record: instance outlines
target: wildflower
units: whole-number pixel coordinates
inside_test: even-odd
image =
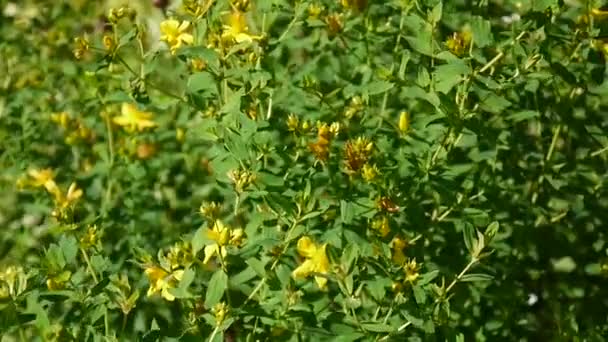
[[[230,227],[226,226],[219,220],[215,220],[211,229],[207,229],[206,233],[209,240],[213,241],[213,243],[205,247],[204,250],[205,257],[203,263],[207,264],[213,256],[218,255],[222,259],[226,257],[227,253],[227,246],[231,245],[235,246],[239,246],[243,243],[244,233],[242,229],[231,229]]]
[[[207,63],[201,58],[193,58],[190,62],[191,67],[194,71],[199,72],[203,71],[207,67]]]
[[[608,18],[608,12],[607,10],[603,10],[598,8],[595,8],[590,11],[592,16],[596,19],[598,19],[600,20]]]
[[[460,57],[464,55],[464,54],[470,46],[472,39],[472,33],[468,30],[464,30],[461,32],[455,32],[446,42],[446,47],[455,55]]]
[[[288,117],[287,122],[288,131],[292,132],[296,132],[298,130],[299,124],[299,119],[295,114],[291,113]]]
[[[399,237],[395,237],[391,242],[392,254],[392,261],[397,264],[399,265],[403,265],[406,261],[406,257],[404,253],[404,249],[405,249],[407,245],[407,241]]]
[[[256,177],[251,171],[242,169],[238,169],[236,170],[232,170],[228,173],[228,177],[234,184],[236,192],[240,194],[244,190],[255,181]]]
[[[339,130],[339,126],[335,126],[333,128],[325,123],[317,123],[317,141],[308,145],[311,152],[315,155],[317,159],[321,161],[325,161],[328,159],[329,155],[330,142],[337,133]],[[332,133],[332,129],[334,133]]]
[[[410,122],[409,113],[404,111],[400,113],[398,125],[399,130],[402,134],[407,132],[409,130]]]
[[[329,36],[332,37],[336,35],[342,31],[343,30],[343,26],[342,15],[340,14],[335,14],[335,13],[327,16],[325,19],[326,24],[327,24]]]
[[[190,15],[196,18],[201,18],[209,9],[214,2],[214,0],[210,0],[204,1],[204,5],[201,5],[199,0],[182,0],[182,6],[185,12]]]
[[[245,13],[235,10],[227,18],[227,23],[223,27],[223,31],[221,36],[222,40],[232,42],[241,43],[246,42],[250,43],[261,38],[260,36],[255,36],[250,34],[246,21]]]
[[[212,309],[216,323],[217,326],[219,326],[224,322],[227,317],[229,313],[229,308],[227,304],[223,302],[220,302],[215,305]]]
[[[160,23],[160,27],[161,35],[160,40],[165,42],[169,45],[171,53],[175,54],[177,50],[183,45],[189,45],[193,43],[193,38],[192,34],[188,33],[190,25],[190,21],[184,21],[180,22],[174,19],[168,19]]]
[[[353,9],[360,12],[364,10],[367,6],[367,0],[341,0],[341,3],[344,8],[349,9]]]
[[[137,14],[135,10],[127,6],[123,6],[119,8],[111,8],[108,12],[107,18],[109,22],[116,24],[119,20],[126,17],[132,20],[135,18],[136,14]]]
[[[390,233],[390,225],[389,220],[387,216],[382,216],[382,217],[374,219],[372,222],[371,226],[372,230],[376,231],[380,236],[384,238],[385,237]]]
[[[218,217],[221,210],[221,204],[216,202],[203,202],[199,208],[199,212],[205,217],[211,220],[215,220]]]
[[[86,233],[80,238],[80,245],[83,249],[87,249],[89,248],[98,246],[101,240],[101,235],[96,225],[92,225],[87,228],[87,229]]]
[[[75,37],[74,42],[75,48],[73,49],[73,53],[76,59],[81,59],[84,55],[85,53],[89,51],[90,46],[89,42],[86,37]]]
[[[52,291],[56,290],[60,290],[64,288],[66,284],[71,278],[72,273],[68,270],[66,270],[56,275],[50,276],[49,276],[46,282],[47,286],[48,289]]]
[[[66,112],[62,112],[60,113],[55,113],[51,114],[51,121],[52,121],[58,124],[63,128],[66,129],[68,128],[71,121],[71,119],[68,113]]]
[[[104,34],[102,41],[105,48],[110,52],[114,51],[114,50],[116,47],[116,42],[112,36],[107,34],[105,36]]]
[[[27,286],[27,277],[25,273],[23,268],[19,266],[10,266],[0,271],[0,299],[11,297],[13,298],[19,295],[24,292]]]
[[[304,262],[292,272],[292,277],[299,278],[307,277],[314,274],[319,274],[326,275],[329,271],[329,261],[326,252],[327,244],[319,245],[314,243],[309,237],[305,236],[299,239],[297,243],[297,250],[300,255],[306,258]],[[315,281],[320,289],[326,289],[327,278],[323,276],[315,276]]]
[[[311,3],[308,8],[308,19],[317,19],[323,10],[323,7],[316,3]]]
[[[302,132],[307,132],[309,131],[311,127],[311,123],[307,120],[306,120],[301,123],[301,128]]]
[[[192,248],[191,244],[188,242],[183,242],[181,241],[174,244],[169,250],[166,256],[167,261],[171,270],[186,267],[191,265],[193,261]]]
[[[394,202],[392,199],[386,196],[383,196],[379,198],[377,202],[379,209],[391,213],[395,213],[399,211],[400,207],[396,204]]]
[[[403,267],[404,267],[405,275],[405,280],[411,283],[413,283],[419,276],[420,266],[421,265],[416,262],[415,257],[414,259],[410,259],[406,261]]]
[[[60,191],[57,185],[54,180],[54,174],[52,170],[48,168],[43,170],[32,169],[28,170],[28,174],[32,180],[31,180],[30,184],[34,187],[44,187],[50,194],[55,194]]]
[[[65,196],[60,191],[55,194],[55,200],[58,207],[63,210],[72,205],[79,199],[84,195],[82,190],[78,188],[77,184],[74,181],[70,186]]]
[[[158,126],[152,119],[152,113],[140,111],[134,104],[123,103],[121,110],[121,115],[113,118],[112,120],[115,124],[125,128],[126,131],[131,132],[135,130],[142,131],[148,128],[152,128]]]
[[[150,286],[147,292],[147,296],[150,297],[156,293],[160,293],[163,298],[169,301],[173,301],[176,297],[170,293],[169,290],[176,287],[178,282],[180,281],[183,275],[183,270],[178,270],[171,272],[169,272],[160,267],[153,265],[149,265],[144,271],[150,282]]]
[[[241,11],[245,11],[251,8],[250,7],[251,1],[249,0],[231,0],[231,6]]]
[[[345,160],[346,168],[348,173],[355,173],[358,171],[366,164],[370,157],[373,149],[373,143],[369,139],[362,137],[356,138],[358,139],[348,141],[345,146]]]
[[[376,165],[375,164],[371,165],[370,165],[366,163],[363,167],[361,171],[363,179],[368,182],[371,182],[375,180],[380,172]]]

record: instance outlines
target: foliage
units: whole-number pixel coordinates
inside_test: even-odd
[[[298,340],[378,341],[395,340],[600,340],[608,334],[605,276],[606,264],[607,163],[605,55],[608,51],[604,38],[608,13],[595,1],[359,0],[275,0],[91,1],[1,1],[0,32],[0,119],[0,224],[0,332],[10,340],[207,340],[211,341]]]

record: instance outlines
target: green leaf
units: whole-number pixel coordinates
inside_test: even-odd
[[[483,109],[495,114],[500,114],[506,109],[511,106],[511,102],[506,99],[502,96],[500,96],[492,92],[480,89],[476,89],[475,91],[478,95]]]
[[[494,42],[493,33],[492,35],[491,25],[490,21],[486,20],[478,16],[474,16],[471,21],[471,29],[473,36],[473,44],[477,47],[481,48],[492,45]]]
[[[491,281],[494,277],[490,275],[478,273],[472,273],[470,274],[466,274],[460,278],[460,282],[476,282]]]
[[[359,256],[359,249],[357,245],[353,243],[349,243],[344,249],[342,253],[341,260],[344,269],[348,273],[352,272],[352,267]]]
[[[414,298],[417,304],[422,305],[426,303],[426,299],[427,297],[426,293],[422,287],[418,284],[416,284],[416,285],[412,287],[413,295],[414,293]]]
[[[266,273],[265,267],[265,263],[255,258],[250,258],[246,260],[246,262],[260,277],[264,277]]]
[[[184,270],[181,281],[179,283],[179,287],[185,289],[187,289],[193,281],[195,276],[195,272],[192,268],[188,268]]]
[[[341,221],[346,224],[350,224],[352,222],[354,215],[352,205],[351,203],[341,199],[340,204],[340,209]]]
[[[368,84],[362,88],[362,92],[367,92],[368,95],[372,95],[381,94],[393,88],[394,84],[390,82],[386,81],[376,81]]]
[[[408,311],[402,310],[401,312],[404,317],[416,327],[422,327],[424,324],[424,320],[416,317],[409,313]]]
[[[440,22],[441,19],[443,11],[443,5],[441,1],[440,2],[436,4],[429,14],[428,19],[433,25]]]
[[[227,90],[225,95],[227,99],[225,103],[220,110],[220,113],[238,115],[236,114],[241,114],[240,108],[241,106],[241,98],[243,97],[244,93],[242,89],[237,90],[239,91],[231,91]]]
[[[507,116],[507,120],[515,122],[518,122],[527,120],[540,117],[540,113],[538,111],[528,110],[523,110],[525,111],[520,111],[509,115]]]
[[[202,250],[205,245],[206,240],[205,235],[207,228],[202,227],[197,230],[196,231],[193,236],[191,241],[192,249],[192,254],[195,255],[200,251]]]
[[[226,273],[222,270],[217,270],[213,275],[209,282],[206,294],[205,301],[205,306],[208,308],[212,308],[215,304],[219,303],[222,298],[224,293],[227,288],[228,284],[228,277]]]
[[[230,277],[229,280],[230,287],[236,287],[255,278],[258,275],[250,265],[249,267],[235,275]]]
[[[433,79],[436,92],[437,91],[446,94],[450,92],[452,88],[462,81],[471,71],[469,66],[460,60],[455,60],[453,62],[436,67],[433,73]]]
[[[439,274],[439,272],[438,270],[435,270],[422,274],[416,283],[417,285],[422,286],[427,284],[434,280]]]
[[[464,222],[461,228],[463,233],[464,239],[465,244],[468,251],[472,253],[474,249],[477,244],[475,229],[470,223],[466,222]]]
[[[362,323],[361,326],[366,330],[371,332],[386,333],[391,333],[397,330],[395,329],[397,328],[392,328],[390,325],[382,323]]]
[[[210,73],[206,72],[196,73],[191,75],[188,79],[187,84],[187,88],[188,92],[195,93],[201,91],[217,93],[217,87],[215,78]]]
[[[277,176],[267,172],[261,172],[257,173],[257,179],[259,179],[261,183],[262,183],[268,186],[275,187],[280,187],[284,185],[284,181],[282,177]]]
[[[530,8],[534,11],[539,12],[545,11],[548,8],[552,6],[557,6],[558,4],[558,0],[531,0],[532,7]]]
[[[75,261],[78,251],[79,247],[75,237],[71,235],[67,236],[63,235],[59,241],[59,247],[62,251],[65,258],[66,263],[70,264]]]

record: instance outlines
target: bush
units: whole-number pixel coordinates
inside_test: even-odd
[[[0,81],[1,196],[0,331],[10,340],[176,340],[243,341],[266,340],[398,341],[405,340],[602,340],[608,333],[606,290],[607,155],[608,145],[604,39],[608,14],[597,1],[486,1],[454,0],[341,1],[275,0],[91,1],[1,2]]]

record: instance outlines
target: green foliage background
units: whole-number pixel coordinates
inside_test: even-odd
[[[608,144],[604,44],[606,13],[600,1],[567,0],[501,1],[484,0],[318,1],[264,0],[245,2],[214,1],[199,19],[175,0],[162,10],[151,1],[1,1],[0,25],[0,262],[2,290],[0,329],[4,341],[19,340],[315,340],[575,340],[602,341],[608,334],[606,288],[607,156]],[[230,226],[244,228],[245,240],[241,247],[229,246],[227,256],[203,265],[204,246],[214,243],[203,236],[215,220],[198,212],[201,203],[221,203],[220,219]],[[65,217],[52,217],[56,204],[43,188],[17,187],[31,169],[52,168],[61,190],[76,182],[84,193]],[[145,295],[151,283],[144,272],[179,242],[185,256],[177,267],[185,274],[171,291],[176,301]],[[295,246],[302,235],[329,246],[328,290],[322,292],[312,278],[294,279],[291,274],[304,260]],[[170,17],[190,21],[194,42],[171,54],[160,38],[160,22]],[[152,113],[157,128],[130,133],[112,123],[125,102]],[[348,173],[348,148],[360,136],[374,143],[367,162],[377,166],[378,174],[365,180],[359,169]],[[235,8],[243,9],[253,41],[214,44]],[[317,121],[341,128],[328,144],[328,160],[318,160],[310,147],[321,140]],[[394,261],[396,237],[408,242],[403,252],[421,268],[408,269]],[[253,175],[239,192],[229,174],[236,169]],[[133,13],[109,25],[108,13],[127,4]],[[102,238],[93,245],[82,242],[93,225]],[[64,111],[76,125],[60,126],[52,117]],[[228,305],[227,318],[218,319],[217,302]],[[115,38],[118,49],[104,48],[104,35]],[[19,280],[6,275],[10,266],[21,266]],[[74,46],[76,37],[86,37],[90,48]],[[387,223],[391,230],[385,237],[374,228]],[[59,282],[61,289],[48,285],[49,278]],[[78,61],[73,54],[79,47],[83,55]],[[399,119],[407,111],[409,125]],[[196,70],[192,60],[206,64]]]

